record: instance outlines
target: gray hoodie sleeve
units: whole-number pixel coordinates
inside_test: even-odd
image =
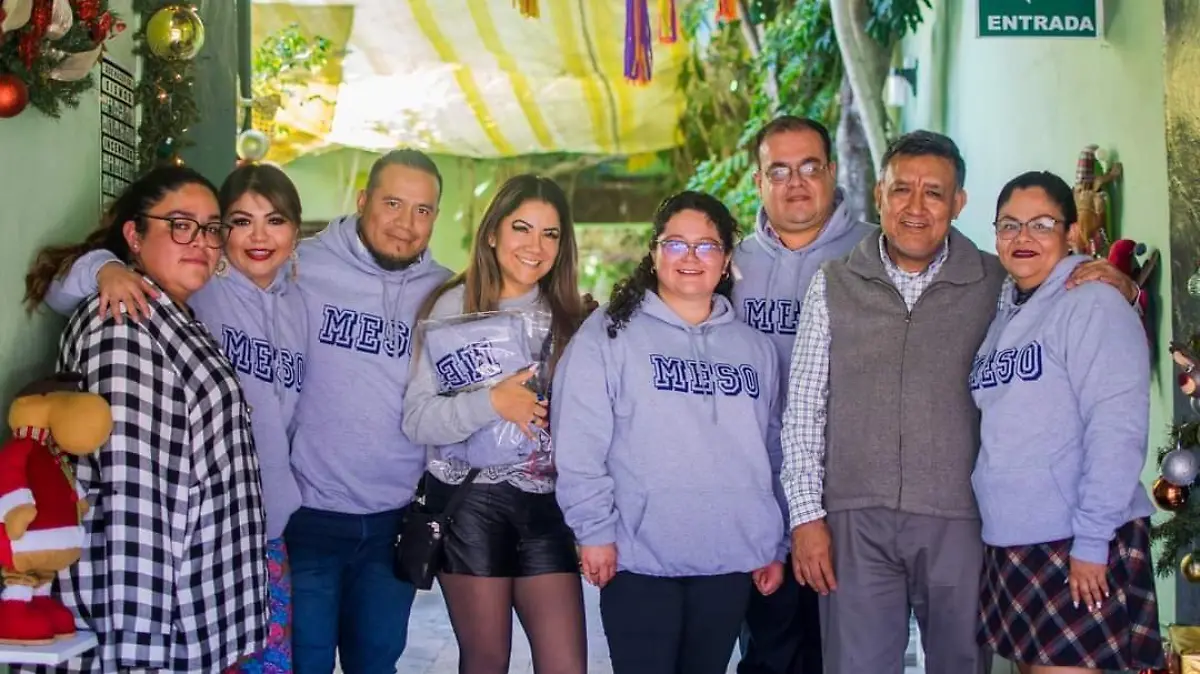
[[[768,344],[768,358],[765,362],[769,363],[770,377],[765,376],[761,379],[768,388],[771,404],[768,419],[766,445],[768,449],[770,463],[772,470],[772,487],[777,503],[781,504],[781,517],[783,521],[784,535],[777,553],[777,561],[785,561],[790,549],[790,537],[789,514],[786,507],[787,501],[782,485],[781,477],[783,456],[781,447],[782,417],[785,404],[785,388],[780,385],[780,375],[778,371],[778,362],[772,346]]]
[[[119,258],[107,249],[102,248],[87,252],[81,256],[72,264],[65,277],[57,277],[51,282],[44,301],[52,310],[63,315],[71,315],[81,302],[98,291],[97,273],[107,263],[120,263]]]
[[[571,341],[559,362],[554,380],[551,411],[557,471],[556,496],[566,522],[574,532],[580,545],[603,545],[616,542],[617,515],[614,504],[614,483],[607,466],[615,421],[607,374],[609,369],[602,340],[606,340],[603,309],[597,309]]]
[[[1143,489],[1139,478],[1147,457],[1150,377],[1147,337],[1134,309],[1114,290],[1099,284],[1089,284],[1069,291],[1069,296],[1075,303],[1072,311],[1067,312],[1062,330],[1069,380],[1078,402],[1083,428],[1083,459],[1078,506],[1071,522],[1075,538],[1070,555],[1084,561],[1103,564],[1108,561],[1108,546],[1118,528],[1125,524],[1135,489]]]
[[[487,426],[500,418],[491,404],[489,387],[450,396],[439,396],[436,377],[430,364],[426,350],[421,346],[411,356],[408,385],[404,396],[402,430],[413,443],[441,446],[464,441],[476,431]],[[444,318],[460,314],[453,308],[461,305],[461,294],[450,290],[438,300],[430,314],[430,318]]]

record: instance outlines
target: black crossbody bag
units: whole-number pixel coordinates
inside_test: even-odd
[[[453,516],[464,500],[480,470],[473,467],[467,474],[462,484],[458,486],[441,512],[433,512],[423,503],[425,491],[425,481],[432,478],[427,474],[422,480],[418,495],[408,507],[403,518],[400,535],[395,548],[394,572],[399,579],[409,582],[421,590],[430,590],[443,562],[444,540],[453,521]]]

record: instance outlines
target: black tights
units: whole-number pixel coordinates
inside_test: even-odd
[[[459,674],[505,674],[509,670],[512,634],[512,616],[514,608],[530,642],[535,674],[587,674],[587,642],[580,575],[573,573],[558,573],[516,578],[496,578],[443,573],[439,580],[459,648]]]

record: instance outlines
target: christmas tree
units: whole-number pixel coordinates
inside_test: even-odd
[[[1180,572],[1191,582],[1200,581],[1200,551],[1193,551],[1194,543],[1200,536],[1200,505],[1190,498],[1190,490],[1200,470],[1200,460],[1195,451],[1200,443],[1200,421],[1188,420],[1171,426],[1168,444],[1158,451],[1159,476],[1152,487],[1153,499],[1159,508],[1175,515],[1153,526],[1152,540],[1161,544],[1156,566],[1157,574],[1164,577],[1173,573],[1178,559]],[[1194,335],[1187,345],[1172,342],[1170,350],[1173,360],[1180,369],[1179,386],[1190,402],[1194,412],[1200,413],[1200,367],[1192,354],[1200,353],[1200,334]],[[1189,290],[1193,280],[1200,286],[1200,272],[1189,281]]]

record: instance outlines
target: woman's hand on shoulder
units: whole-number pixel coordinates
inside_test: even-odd
[[[139,322],[141,318],[150,316],[150,309],[148,299],[157,299],[159,292],[151,283],[142,276],[119,263],[109,263],[102,266],[97,273],[97,280],[99,292],[99,316],[102,321],[110,311],[116,323],[123,323],[123,313],[128,312],[133,322]]]

